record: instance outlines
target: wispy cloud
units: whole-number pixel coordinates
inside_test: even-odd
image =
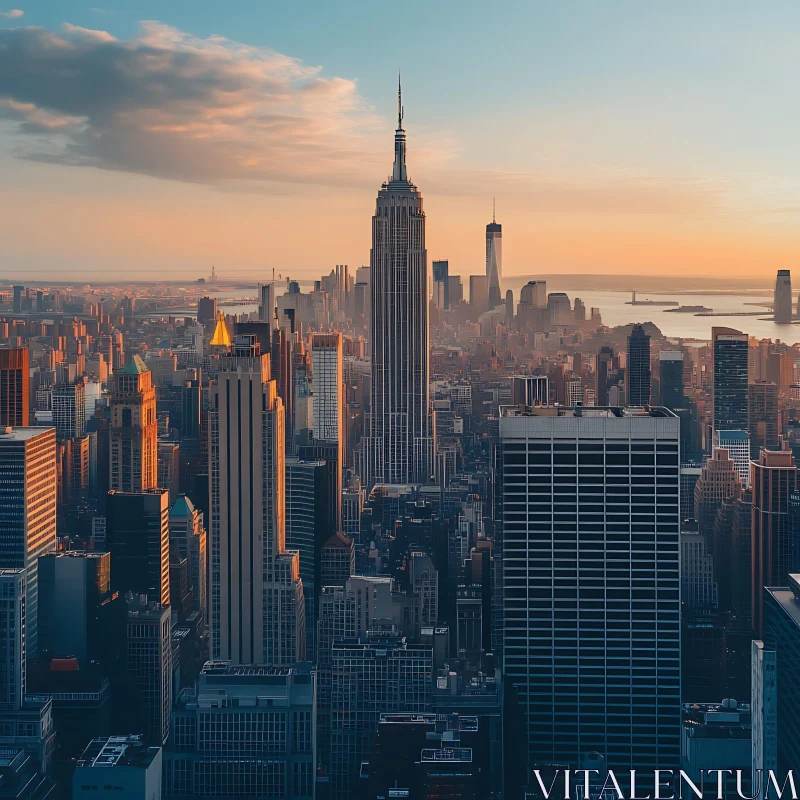
[[[0,10],[0,17],[3,17],[13,19],[19,18],[24,15],[24,11],[19,9],[11,9],[9,10]]]

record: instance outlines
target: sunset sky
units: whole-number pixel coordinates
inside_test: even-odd
[[[771,277],[777,268],[794,268],[800,249],[800,6],[797,0],[648,3],[620,0],[535,1],[413,0],[397,3],[351,0],[225,0],[114,0],[93,8],[73,0],[19,0],[0,14],[0,278],[177,278],[207,275],[213,262],[222,276],[261,277],[272,269],[299,277],[314,277],[338,263],[365,264],[369,261],[370,221],[377,190],[391,168],[398,68],[402,70],[409,174],[425,196],[429,259],[450,258],[451,271],[467,275],[484,269],[484,230],[496,195],[498,221],[503,222],[505,274],[597,272]]]

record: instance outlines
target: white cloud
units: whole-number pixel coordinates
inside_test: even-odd
[[[17,9],[11,9],[9,10],[0,10],[0,16],[7,18],[14,19],[22,17],[24,15],[24,11]]]

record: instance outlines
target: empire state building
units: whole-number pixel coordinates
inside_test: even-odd
[[[429,394],[429,341],[428,270],[422,197],[416,186],[408,180],[406,169],[406,144],[401,93],[398,85],[398,125],[395,135],[393,175],[380,189],[372,222],[370,335],[372,356],[371,405],[369,428],[365,451],[366,482],[371,486],[377,483],[403,484],[428,482],[433,472],[434,450],[434,427]]]

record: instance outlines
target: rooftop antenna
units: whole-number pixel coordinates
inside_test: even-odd
[[[496,199],[497,198],[493,197],[493,224],[497,223],[496,222]]]
[[[402,129],[402,125],[404,112],[402,104],[401,74],[399,70],[398,72],[398,130]]]

